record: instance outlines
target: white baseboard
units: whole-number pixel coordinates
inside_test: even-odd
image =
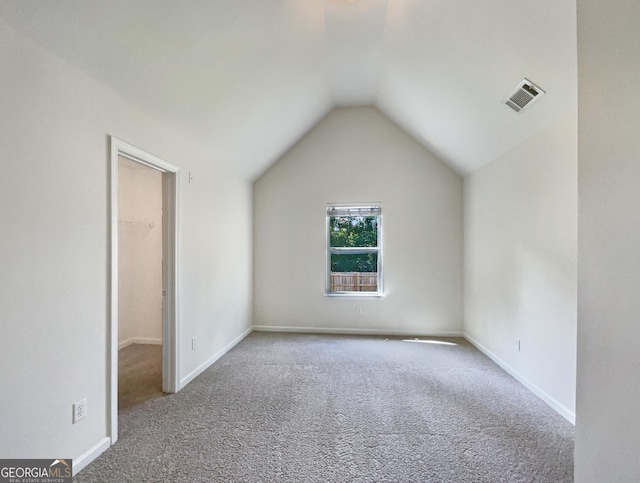
[[[133,337],[119,343],[118,350],[124,348],[132,344],[145,344],[158,345],[162,345],[162,339],[158,338]]]
[[[105,451],[110,447],[111,440],[107,437],[102,439],[91,448],[80,456],[80,457],[73,459],[73,477],[102,454]]]
[[[463,333],[456,331],[405,331],[397,330],[375,329],[343,328],[304,327],[284,326],[272,326],[254,325],[252,330],[267,332],[282,332],[328,334],[353,335],[384,335],[405,337],[409,336],[428,337],[463,337]]]
[[[200,374],[242,340],[248,335],[252,332],[253,328],[250,327],[224,347],[217,352],[211,357],[206,361],[186,376],[180,381],[180,389],[184,388],[191,381]]]
[[[575,412],[569,410],[539,387],[530,381],[503,360],[480,343],[465,333],[463,337],[470,343],[483,353],[508,373],[541,399],[573,425],[575,425]]]

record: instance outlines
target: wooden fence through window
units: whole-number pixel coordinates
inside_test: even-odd
[[[330,292],[377,292],[377,272],[331,272],[330,277]]]

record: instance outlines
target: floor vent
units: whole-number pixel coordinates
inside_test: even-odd
[[[508,100],[506,101],[506,105],[513,109],[514,111],[519,112],[531,104],[546,92],[527,79],[524,79],[516,88]]]

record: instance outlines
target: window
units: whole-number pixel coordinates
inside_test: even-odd
[[[381,228],[382,222],[381,207],[378,203],[369,205],[327,206],[327,268],[326,295],[365,295],[374,296],[382,294],[382,269]]]

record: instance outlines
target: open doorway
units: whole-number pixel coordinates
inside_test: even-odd
[[[118,358],[118,407],[120,412],[162,395],[162,329],[163,313],[162,259],[163,253],[162,218],[162,179],[165,174],[158,170],[119,155],[118,160],[119,180],[118,209]]]
[[[111,174],[110,207],[111,211],[110,330],[108,418],[111,445],[118,440],[118,405],[134,405],[143,400],[179,390],[178,297],[178,206],[179,168],[122,141],[111,137]]]

